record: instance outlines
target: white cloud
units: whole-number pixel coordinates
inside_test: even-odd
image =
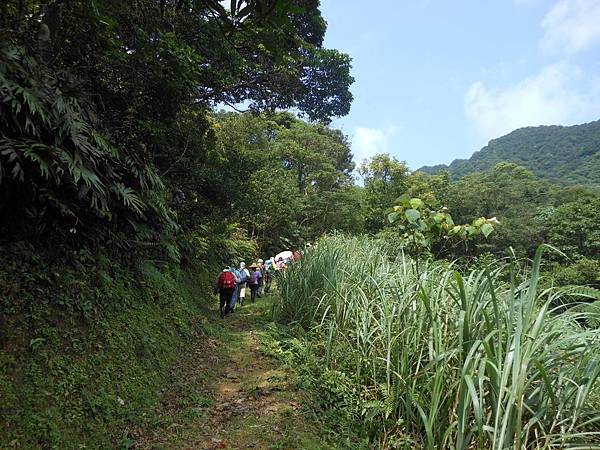
[[[546,15],[540,24],[545,32],[540,45],[543,50],[552,53],[563,53],[572,54],[586,49],[600,41],[600,0],[559,0]]]
[[[520,127],[553,124],[568,124],[597,119],[600,114],[600,97],[597,90],[579,84],[584,76],[579,68],[568,63],[564,62],[545,67],[537,74],[505,88],[489,88],[479,81],[472,84],[466,95],[465,102],[466,115],[483,138],[488,139],[498,137]]]
[[[389,146],[388,139],[397,132],[397,127],[389,127],[384,129],[374,128],[357,127],[354,131],[352,139],[352,150],[355,162],[359,163],[366,159],[367,159],[378,153],[389,153]]]

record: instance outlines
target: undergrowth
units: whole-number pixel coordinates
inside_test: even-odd
[[[350,378],[345,373],[329,369],[319,355],[318,346],[305,332],[301,327],[285,325],[274,322],[268,322],[260,335],[264,353],[289,366],[293,371],[296,388],[307,397],[304,403],[311,406],[305,411],[310,421],[319,424],[324,442],[332,442],[335,448],[351,450],[363,450],[370,449],[369,429],[362,425],[357,405],[359,391]]]
[[[88,250],[58,252],[60,256],[51,256],[22,243],[3,247],[0,261],[0,448],[75,448],[128,447],[132,441],[123,431],[131,424],[153,422],[152,409],[168,379],[168,368],[184,349],[193,329],[209,280],[201,270],[190,273],[171,267],[158,268],[149,262],[133,265],[102,252],[92,253]]]
[[[600,331],[594,325],[599,315],[586,303],[566,309],[557,307],[565,297],[600,301],[600,292],[586,286],[540,289],[542,246],[529,266],[516,261],[500,262],[462,272],[449,262],[431,261],[417,269],[410,258],[390,253],[385,244],[373,238],[326,237],[278,279],[282,297],[275,310],[278,320],[296,327],[298,340],[286,350],[305,367],[305,379],[316,395],[316,402],[328,415],[337,417],[344,424],[355,424],[377,448],[478,449],[598,448],[600,440]]]

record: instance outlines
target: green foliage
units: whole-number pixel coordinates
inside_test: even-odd
[[[263,251],[274,252],[289,246],[298,247],[330,230],[361,231],[360,200],[359,188],[352,185],[351,173],[353,166],[349,145],[344,135],[323,125],[303,122],[289,113],[270,115],[219,113],[216,117],[217,142],[224,158],[227,162],[224,176],[231,184],[232,188],[221,201],[231,205],[229,220],[249,230],[249,236],[256,239]]]
[[[537,246],[543,243],[546,224],[542,217],[542,209],[554,201],[555,191],[549,183],[538,180],[529,170],[512,163],[499,163],[492,169],[486,172],[470,174],[455,182],[451,182],[440,190],[435,190],[435,195],[443,199],[454,219],[459,222],[468,222],[474,217],[496,217],[503,225],[485,241],[473,242],[463,251],[467,254],[475,254],[486,251],[504,255],[508,246],[513,247],[518,254],[532,256]]]
[[[407,164],[387,154],[378,154],[372,157],[370,161],[364,161],[359,170],[364,182],[365,198],[364,202],[365,218],[365,226],[367,231],[372,232],[380,231],[386,225],[386,213],[397,198],[401,195],[406,192],[408,186],[407,179],[409,172]]]
[[[266,348],[268,354],[285,363],[294,370],[296,387],[308,396],[307,402],[315,418],[321,426],[332,427],[326,431],[329,437],[335,436],[336,448],[353,449],[362,449],[373,448],[369,443],[368,434],[369,430],[360,424],[361,412],[359,408],[361,404],[360,391],[356,386],[355,380],[350,374],[328,368],[318,353],[318,348],[313,345],[319,334],[306,335],[298,328],[271,322],[266,333],[261,333],[261,342]]]
[[[111,144],[102,131],[91,100],[86,93],[74,93],[74,86],[81,82],[66,71],[52,71],[27,54],[27,50],[9,41],[3,41],[0,47],[0,122],[4,124],[0,150],[0,182],[2,189],[0,199],[0,214],[6,218],[11,213],[13,220],[0,223],[15,234],[23,222],[13,219],[25,216],[33,220],[34,233],[39,234],[59,215],[64,217],[70,226],[89,221],[89,215],[110,219],[116,216],[138,220],[144,217],[152,217],[173,225],[172,216],[161,197],[164,185],[152,167],[135,158],[127,156]]]
[[[351,398],[359,398],[360,424],[373,428],[373,447],[445,448],[472,449],[597,447],[600,437],[598,430],[600,333],[581,324],[598,316],[596,312],[571,310],[555,315],[549,305],[560,303],[563,296],[598,297],[590,288],[547,290],[538,289],[543,248],[538,251],[532,264],[525,271],[514,261],[461,274],[449,263],[429,262],[418,273],[408,257],[397,257],[387,251],[384,243],[368,238],[329,237],[322,240],[296,264],[286,271],[279,282],[283,297],[275,312],[282,321],[303,324],[309,337],[311,355],[331,371],[346,374],[356,392]],[[510,273],[510,282],[506,284],[501,275],[503,269]]]
[[[504,256],[510,246],[518,256],[532,257],[537,246],[547,243],[561,251],[548,255],[548,260],[557,261],[557,265],[546,267],[549,282],[554,277],[554,284],[592,284],[594,277],[584,266],[589,267],[593,262],[578,265],[576,260],[583,259],[595,262],[599,253],[596,223],[600,220],[597,194],[582,187],[560,187],[539,179],[529,170],[511,162],[501,162],[488,171],[469,174],[456,181],[450,181],[447,172],[432,176],[419,172],[408,174],[404,179],[404,193],[395,201],[405,203],[387,211],[389,220],[403,226],[404,239],[397,239],[397,234],[388,229],[377,233],[395,253],[408,250],[412,255],[420,254],[423,249],[429,249],[438,257],[467,257],[465,262],[469,267],[481,254]],[[433,217],[432,212],[439,212],[437,233],[430,233],[431,228],[424,218]],[[420,198],[429,207],[426,213],[410,205],[410,198]],[[492,224],[487,224],[485,218],[472,221],[473,217],[493,217],[503,224],[491,233]],[[445,216],[451,214],[453,221],[447,234],[442,233]],[[489,234],[486,239],[470,239],[475,235],[484,231]],[[454,221],[471,223],[463,227],[454,228]],[[421,229],[433,235],[426,236]],[[365,211],[369,206],[366,201]]]
[[[574,262],[565,264],[557,264],[549,268],[551,278],[558,286],[579,285],[587,285],[600,287],[600,261],[586,258],[582,258]]]
[[[126,429],[132,425],[152,420],[152,411],[162,388],[170,379],[169,369],[192,335],[198,311],[198,300],[204,297],[209,280],[202,272],[191,275],[175,269],[158,269],[147,261],[136,272],[106,255],[83,251],[52,260],[48,254],[42,257],[27,245],[4,247],[0,267],[0,306],[2,310],[2,350],[0,354],[0,407],[3,419],[0,423],[0,447],[45,448],[83,448],[118,447],[121,441],[127,440]]]
[[[542,211],[541,218],[544,222],[546,241],[561,250],[572,258],[598,257],[600,253],[600,231],[597,225],[600,221],[600,197],[582,195],[574,201],[568,201],[556,207],[548,207]]]
[[[422,253],[430,254],[433,247],[437,253],[448,252],[448,248],[456,245],[460,242],[464,243],[481,235],[487,238],[499,223],[495,218],[488,219],[481,217],[473,220],[470,224],[460,225],[455,224],[446,207],[436,210],[419,198],[411,198],[407,195],[402,195],[397,200],[392,212],[388,216],[388,221],[397,226],[401,233],[401,237],[406,243],[405,247],[417,260]]]
[[[0,222],[3,231],[30,239],[45,232],[75,241],[122,241],[120,233],[133,234],[144,252],[155,258],[180,257],[180,251],[173,244],[180,227],[191,233],[201,223],[222,221],[221,211],[238,189],[239,170],[228,173],[229,161],[216,147],[214,123],[208,113],[213,105],[246,103],[253,111],[294,108],[311,119],[325,123],[335,116],[347,114],[352,98],[348,88],[352,82],[349,56],[322,46],[326,26],[317,1],[268,1],[232,2],[228,10],[215,0],[204,2],[161,2],[146,0],[134,4],[126,2],[3,2],[0,17],[2,44],[0,55],[0,120],[3,132],[0,143],[1,217],[13,216]],[[321,133],[339,140],[333,131],[321,127]]]
[[[538,178],[566,185],[580,184],[597,187],[600,179],[600,156],[598,152],[600,141],[600,120],[586,124],[571,126],[551,126],[529,127],[516,130],[507,135],[490,141],[488,145],[465,160],[455,160],[448,166],[423,167],[418,170],[432,174],[437,173],[441,170],[446,170],[456,179],[475,172],[488,171],[500,162],[508,161],[530,169]]]

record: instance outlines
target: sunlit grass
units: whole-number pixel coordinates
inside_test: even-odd
[[[421,267],[418,276],[409,257],[389,255],[383,243],[367,238],[328,237],[284,274],[279,281],[282,298],[275,312],[282,321],[300,323],[322,342],[323,362],[330,368],[348,373],[360,388],[356,401],[356,412],[377,428],[380,445],[390,447],[401,439],[409,439],[415,447],[464,449],[545,448],[598,448],[600,441],[597,406],[600,345],[600,331],[583,327],[586,313],[567,311],[556,315],[550,306],[559,303],[560,291],[539,291],[541,249],[525,275],[514,261],[461,274],[448,262],[430,262]],[[504,281],[501,273],[511,273],[510,282]]]

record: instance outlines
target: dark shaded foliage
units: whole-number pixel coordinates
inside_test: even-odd
[[[2,46],[0,54],[0,120],[3,129],[0,138],[0,226],[4,237],[33,238],[54,235],[62,240],[74,230],[79,233],[72,240],[100,239],[122,232],[140,242],[144,248],[164,248],[169,256],[179,257],[174,241],[181,225],[187,231],[199,224],[223,220],[222,209],[236,193],[241,175],[216,146],[212,124],[208,114],[214,104],[246,102],[253,111],[295,107],[309,118],[324,122],[348,112],[352,97],[348,89],[352,81],[349,56],[321,47],[326,25],[319,12],[319,1],[260,0],[232,3],[228,10],[215,0],[203,2],[162,0],[81,2],[59,1],[3,1],[0,11]]]

